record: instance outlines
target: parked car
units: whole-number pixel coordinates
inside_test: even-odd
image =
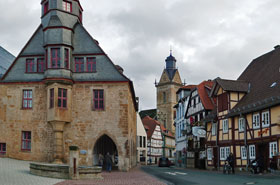
[[[162,157],[159,159],[158,166],[159,167],[170,167],[171,163],[168,158]]]
[[[175,164],[175,160],[176,159],[172,158],[170,160],[169,158],[170,166],[176,165]]]

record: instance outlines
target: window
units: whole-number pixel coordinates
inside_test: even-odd
[[[26,62],[26,72],[29,73],[36,72],[35,69],[35,64],[34,59],[27,59]]]
[[[258,114],[254,114],[253,117],[253,128],[255,129],[260,128],[260,115]]]
[[[58,107],[61,108],[67,108],[67,89],[65,89],[59,88],[58,91]]]
[[[223,129],[223,133],[228,133],[228,119],[224,119],[223,121],[222,119]]]
[[[104,90],[93,90],[93,101],[94,107],[93,105],[94,110],[104,110]]]
[[[92,57],[88,57],[90,58],[87,58],[87,72],[96,72],[96,58]]]
[[[255,145],[249,145],[249,159],[255,159],[256,158]]]
[[[262,112],[262,127],[268,127],[270,123],[269,112],[270,111],[265,111],[267,112]]]
[[[277,142],[272,142],[268,144],[270,145],[269,153],[269,157],[272,158],[272,157],[277,155],[278,151],[277,144]]]
[[[72,3],[67,1],[64,1],[62,2],[63,10],[68,12],[72,12]]]
[[[226,148],[222,147],[220,149],[220,160],[226,160],[225,153],[225,149]]]
[[[24,151],[31,151],[31,132],[29,131],[23,131],[22,133],[22,137],[21,150]]]
[[[213,148],[208,148],[207,151],[207,160],[212,160],[213,156]]]
[[[53,108],[54,106],[54,88],[50,89],[50,108]]]
[[[215,136],[216,135],[217,127],[217,123],[212,123],[212,136]]]
[[[147,137],[143,136],[143,146],[145,149],[146,145],[146,138]]]
[[[6,143],[0,143],[0,155],[5,155],[6,153]]]
[[[45,54],[45,59],[46,69],[48,69],[48,49],[46,49]]]
[[[22,106],[23,109],[32,109],[32,90],[23,90]]]
[[[241,159],[244,159],[242,160],[247,159],[247,151],[245,146],[241,146]]]
[[[59,48],[54,48],[52,49],[51,50],[51,68],[59,68],[61,67],[60,50]]]
[[[163,92],[163,103],[166,103],[166,92]]]
[[[245,119],[243,118],[239,118],[239,132],[244,132],[245,126]]]
[[[69,49],[66,49],[65,47],[64,52],[64,68],[69,69]]]
[[[139,140],[140,144],[140,147],[142,147],[142,136],[138,136],[140,137],[140,142]]]
[[[84,58],[75,58],[75,72],[84,72]]]
[[[230,147],[225,147],[225,157],[227,158],[230,154]]]
[[[193,106],[195,109],[196,105],[196,99],[194,97],[193,102]]]
[[[44,5],[44,14],[46,14],[47,13],[49,9],[49,5],[48,0]]]
[[[37,59],[37,72],[41,73],[45,71],[45,62],[43,58],[39,58],[41,59]]]
[[[218,112],[220,112],[224,111],[228,109],[228,98],[227,93],[224,93],[218,96]]]

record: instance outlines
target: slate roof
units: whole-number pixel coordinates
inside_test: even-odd
[[[250,87],[249,91],[235,107],[230,112],[229,116],[236,115],[240,113],[245,113],[259,110],[280,104],[280,48],[278,47],[272,51],[265,54],[253,60],[240,76],[238,79],[240,81],[245,81],[249,83]]]
[[[177,71],[177,69],[165,69],[165,70],[167,73],[170,81],[172,81]]]
[[[14,56],[2,47],[0,45],[0,79],[1,77],[6,71],[10,66],[15,58]]]
[[[143,110],[139,112],[139,114],[141,118],[142,119],[147,116],[148,116],[153,119],[156,119],[157,115],[157,109],[150,109],[146,110]]]
[[[211,90],[212,86],[213,88],[214,82],[212,81],[204,81],[198,85],[197,88],[199,96],[203,105],[206,110],[210,110],[214,109],[214,105],[209,96],[209,94]]]
[[[216,80],[219,85],[226,91],[243,92],[248,92],[249,88],[249,86],[248,82],[241,80],[230,80],[218,78]]]

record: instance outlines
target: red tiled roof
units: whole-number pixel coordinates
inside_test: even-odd
[[[180,87],[176,93],[177,93],[184,89],[187,89],[191,90],[197,87],[197,85],[185,85],[187,86]]]
[[[144,126],[147,131],[146,130],[147,134],[147,138],[150,139],[153,134],[153,133],[155,129],[156,125],[162,125],[157,121],[148,116],[145,116],[142,120]]]
[[[199,96],[203,105],[205,109],[210,110],[214,109],[214,106],[209,96],[209,93],[210,92],[212,87],[213,87],[214,83],[213,81],[204,81],[198,85],[197,88]],[[207,90],[208,89],[209,92],[208,93]]]

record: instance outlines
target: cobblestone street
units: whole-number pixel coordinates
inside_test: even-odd
[[[50,185],[63,181],[63,179],[57,179],[42,177],[36,176],[29,173],[29,162],[27,161],[23,161],[5,158],[0,158],[0,185]]]
[[[56,184],[57,185],[100,185],[98,184],[107,185],[164,185],[166,184],[162,182],[151,176],[146,173],[142,172],[139,168],[140,167],[136,167],[128,172],[117,172],[119,171],[109,173],[107,172],[103,172],[102,174],[103,180],[93,180],[73,181],[69,181],[71,180],[66,181]]]
[[[52,184],[60,185],[93,185],[97,184],[108,185],[129,185],[133,184],[142,185],[162,185],[166,184],[162,182],[140,170],[139,167],[133,169],[128,172],[117,172],[119,171],[109,173],[105,172],[102,173],[104,180],[80,180],[76,181],[72,180],[68,180],[49,178],[37,176],[33,175],[29,173],[29,161],[23,161],[5,158],[0,158],[0,185],[54,185]]]

